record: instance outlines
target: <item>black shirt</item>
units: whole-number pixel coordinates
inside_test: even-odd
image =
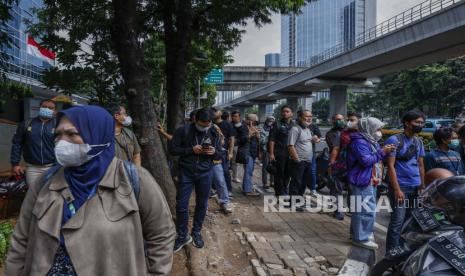
[[[231,137],[235,137],[236,136],[236,132],[233,126],[229,121],[224,120],[217,124],[221,131],[224,137],[224,142],[223,147],[224,149],[228,149],[229,142],[229,138]]]
[[[287,146],[288,134],[290,130],[295,124],[293,121],[289,121],[291,122],[289,123],[283,121],[279,121],[281,122],[276,122],[274,123],[269,135],[269,141],[274,141],[275,145],[274,151],[275,155],[286,154],[288,153]]]

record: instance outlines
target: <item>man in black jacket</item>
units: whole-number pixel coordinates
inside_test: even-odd
[[[211,125],[212,118],[211,113],[208,109],[199,109],[195,115],[195,122],[181,127],[176,130],[169,144],[169,153],[175,156],[179,156],[179,179],[176,202],[176,223],[178,236],[175,242],[174,252],[178,251],[193,240],[194,244],[197,248],[202,248],[204,244],[201,234],[201,230],[208,206],[208,200],[212,183],[213,169],[213,159],[221,159],[220,153],[221,151],[221,141],[217,132]],[[188,235],[188,225],[189,215],[188,210],[190,197],[193,189],[195,189],[196,199],[196,204],[192,232],[192,236]]]
[[[55,102],[51,100],[43,100],[40,104],[39,115],[31,120],[27,120],[19,124],[13,138],[10,158],[10,162],[12,166],[12,174],[19,175],[25,173],[20,165],[22,155],[26,164],[26,183],[31,186],[42,173],[55,164],[55,156],[54,149],[55,145],[54,140],[56,122],[55,118],[56,108]]]
[[[275,122],[270,132],[268,145],[270,158],[270,161],[276,161],[276,166],[277,170],[275,176],[275,195],[277,196],[288,195],[288,184],[290,179],[289,166],[289,155],[287,147],[288,135],[291,128],[295,125],[293,121],[293,111],[291,107],[287,105],[281,106],[281,117],[279,121]]]

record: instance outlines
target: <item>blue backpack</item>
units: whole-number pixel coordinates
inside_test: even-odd
[[[135,195],[136,200],[140,199],[139,198],[140,190],[139,176],[138,175],[137,166],[133,163],[129,161],[125,160],[124,161],[124,167]],[[61,167],[62,166],[58,164],[52,167],[44,173],[41,183],[45,186],[58,171]]]

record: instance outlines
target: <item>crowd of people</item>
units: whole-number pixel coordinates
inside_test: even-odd
[[[457,124],[454,128],[442,127],[434,132],[434,146],[428,153],[418,135],[425,123],[425,115],[418,111],[409,111],[402,118],[404,130],[382,141],[384,122],[374,117],[361,118],[355,113],[332,115],[332,127],[323,138],[310,110],[298,110],[294,119],[294,110],[286,104],[280,108],[280,119],[269,115],[261,125],[257,114],[248,114],[244,119],[239,111],[226,112],[209,107],[192,111],[186,123],[170,134],[159,123],[158,131],[167,141],[167,151],[175,160],[173,175],[177,179],[176,218],[174,223],[165,199],[156,181],[142,166],[141,149],[136,136],[130,129],[132,120],[123,106],[117,105],[106,109],[96,106],[77,106],[58,112],[53,100],[45,100],[40,103],[39,117],[20,123],[14,136],[11,154],[12,172],[17,175],[25,174],[29,189],[16,225],[6,263],[6,275],[105,275],[116,269],[124,275],[145,275],[145,270],[152,274],[167,274],[171,268],[172,254],[190,243],[199,248],[205,247],[201,232],[207,212],[209,199],[215,197],[224,215],[232,213],[233,183],[241,183],[240,192],[247,197],[260,196],[259,189],[289,198],[290,206],[294,202],[293,198],[307,195],[318,198],[317,178],[316,145],[325,141],[329,151],[329,165],[327,170],[330,194],[339,200],[346,189],[355,201],[366,202],[360,210],[352,211],[350,238],[355,245],[372,249],[378,248],[373,232],[376,215],[377,186],[383,181],[389,182],[389,198],[393,209],[386,239],[386,250],[391,250],[402,244],[400,230],[420,192],[424,189],[424,172],[436,168],[445,168],[455,175],[464,174],[465,146],[465,127]],[[195,208],[192,227],[189,232],[189,199],[195,190]],[[254,183],[253,173],[257,164],[261,166],[261,184]],[[344,220],[344,212],[339,209],[334,212],[335,219]],[[26,164],[26,171],[20,166],[21,156]],[[132,258],[127,258],[120,252],[131,252]],[[237,168],[243,165],[242,181]],[[300,206],[295,211],[304,212],[304,208]]]

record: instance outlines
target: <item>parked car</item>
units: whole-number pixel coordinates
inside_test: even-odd
[[[424,132],[428,132],[432,133],[436,131],[438,128],[443,127],[452,127],[452,126],[455,122],[455,120],[453,119],[441,118],[427,118],[425,121],[425,125],[422,131]]]

